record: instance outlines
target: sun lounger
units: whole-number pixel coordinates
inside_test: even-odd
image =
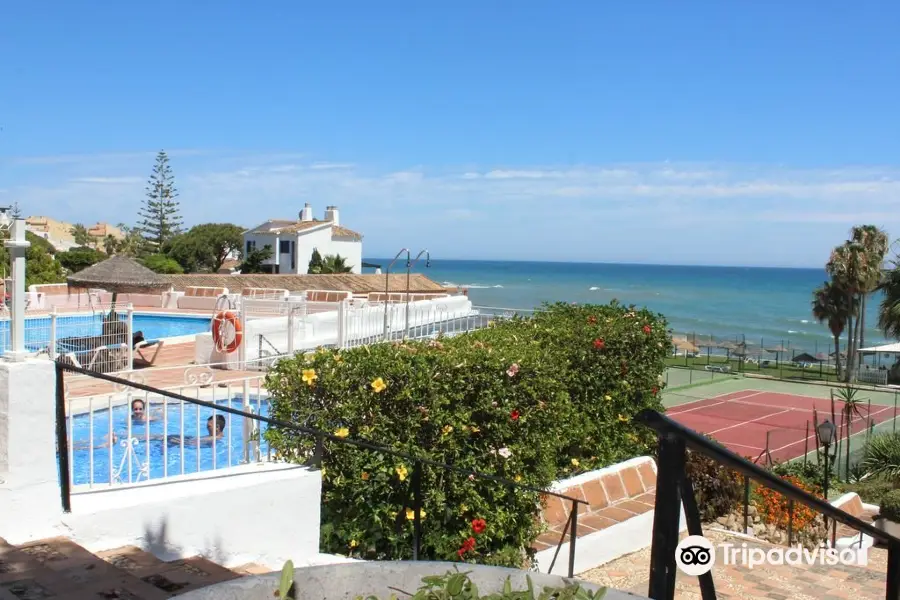
[[[713,372],[717,372],[724,373],[730,372],[731,367],[727,365],[706,365],[705,370]]]

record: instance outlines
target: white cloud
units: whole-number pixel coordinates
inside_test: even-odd
[[[783,166],[669,162],[596,165],[444,168],[439,170],[416,166],[380,171],[364,165],[313,158],[299,154],[230,154],[187,151],[171,161],[186,224],[224,220],[251,226],[267,218],[292,218],[307,201],[319,217],[327,204],[340,205],[344,224],[364,230],[367,244],[388,243],[415,236],[432,246],[431,236],[456,245],[488,244],[503,245],[505,241],[545,239],[559,247],[578,243],[596,248],[597,233],[623,235],[636,221],[682,240],[692,227],[730,228],[746,237],[750,227],[786,228],[800,225],[845,228],[856,222],[871,222],[900,231],[900,167],[886,166],[804,169]],[[5,202],[18,201],[27,214],[46,214],[70,221],[132,222],[143,199],[145,181],[155,152],[140,152],[117,155],[82,156],[67,162],[29,158],[42,168],[24,167],[18,158],[2,160],[6,187]],[[636,232],[625,243],[642,244]],[[445,231],[441,221],[457,223]],[[840,240],[814,241],[821,246]]]

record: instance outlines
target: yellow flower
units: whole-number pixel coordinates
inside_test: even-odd
[[[400,481],[404,481],[406,478],[408,474],[408,470],[407,469],[404,465],[399,465],[395,470],[397,474]]]
[[[610,395],[605,395],[604,398],[605,401],[611,401],[612,399]]]
[[[571,460],[571,464],[576,467],[580,465],[580,463],[578,459],[576,458],[572,458]]]
[[[618,415],[618,420],[621,422],[625,423],[629,422],[629,418],[621,414]]]
[[[323,466],[320,470],[321,477],[324,478],[326,474],[326,468]]]
[[[334,436],[341,438],[345,438],[349,436],[349,429],[345,427],[340,427],[342,428],[338,428],[334,433]]]
[[[464,513],[468,512],[469,509],[467,505],[463,504],[459,506],[461,514],[462,513]]]
[[[521,482],[522,478],[523,477],[519,474],[517,474],[516,476],[515,474],[514,481],[517,482]]]
[[[317,375],[315,369],[304,369],[302,372],[302,381],[310,386],[313,386],[318,376]]]
[[[639,440],[639,438],[634,434],[628,434],[628,438],[633,442],[638,442]]]
[[[382,378],[378,377],[370,384],[375,393],[379,393],[383,391],[387,386]]]
[[[359,543],[355,540],[351,540],[349,543],[349,547],[352,549],[358,547]]]
[[[406,516],[407,520],[414,520],[415,516],[415,513],[413,509],[407,507],[406,512]],[[420,517],[423,521],[427,513],[425,511],[420,509]]]
[[[367,481],[369,480],[370,476],[368,472],[362,472],[361,477],[362,480]]]
[[[442,433],[443,435],[447,435],[452,432],[454,428],[450,425],[447,425],[442,428]]]
[[[334,361],[339,364],[342,363],[343,363],[343,359],[342,355],[338,353],[334,355]]]
[[[476,426],[472,426],[471,425],[470,430],[472,433],[479,433],[481,429]]]

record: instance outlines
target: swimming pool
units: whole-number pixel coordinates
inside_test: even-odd
[[[133,313],[133,332],[141,331],[147,340],[196,334],[209,331],[212,318],[203,316]],[[57,315],[56,339],[71,337],[80,337],[100,335],[105,314],[99,312],[91,315]],[[49,316],[25,318],[25,345],[30,351],[37,352],[46,348],[50,344],[51,320]],[[0,321],[0,356],[10,348],[10,328],[9,319]],[[125,314],[120,313],[119,317],[123,322],[128,318]]]
[[[151,400],[149,429],[145,423],[131,422],[129,435],[130,407],[125,405],[73,416],[68,419],[71,450],[72,485],[122,483],[129,483],[212,470],[242,464],[244,457],[244,418],[188,403],[156,403]],[[206,422],[215,412],[226,420],[222,439],[201,439],[208,436]],[[268,398],[251,395],[249,402],[254,413],[269,415]],[[259,423],[259,439],[260,453],[264,458],[268,452],[268,446],[262,435],[266,429],[266,423]],[[217,405],[244,410],[242,398],[217,401]],[[107,437],[112,428],[118,441],[113,444],[111,461]],[[183,446],[181,442],[181,430],[185,432]],[[165,436],[175,436],[166,441]]]

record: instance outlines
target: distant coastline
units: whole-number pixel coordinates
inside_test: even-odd
[[[606,303],[614,299],[626,304],[645,306],[666,316],[673,331],[680,333],[733,338],[740,336],[767,345],[784,344],[810,351],[822,351],[834,346],[827,328],[816,322],[811,313],[812,292],[827,278],[824,268],[744,267],[512,261],[443,260],[436,256],[428,269],[422,259],[413,269],[444,285],[467,287],[475,305],[509,308],[533,308],[544,302]],[[878,321],[875,316],[879,299],[876,295],[868,305],[866,340],[876,343],[884,340],[883,334],[870,326]],[[366,262],[387,266],[391,259],[364,258]],[[393,273],[405,272],[405,260],[399,260],[394,267]]]

